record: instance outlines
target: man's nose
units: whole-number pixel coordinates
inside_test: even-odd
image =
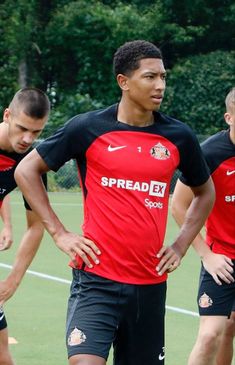
[[[23,141],[25,144],[29,144],[29,145],[33,143],[34,139],[34,137],[33,133],[29,132],[26,132],[25,134],[24,132]]]
[[[158,90],[165,90],[166,85],[165,83],[165,79],[163,79],[159,77],[159,78],[156,79],[155,84],[155,89]]]

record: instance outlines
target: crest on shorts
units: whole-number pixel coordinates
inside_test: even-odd
[[[158,143],[150,149],[150,153],[153,158],[160,160],[165,160],[169,158],[170,158],[170,151],[163,145],[160,142]]]
[[[79,345],[84,342],[85,342],[86,338],[86,335],[80,330],[75,327],[73,331],[70,334],[68,338],[68,345],[71,346]]]
[[[213,302],[213,301],[205,292],[199,299],[199,306],[202,308],[207,308],[211,306],[212,306]]]

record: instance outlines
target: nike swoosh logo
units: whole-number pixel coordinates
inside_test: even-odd
[[[3,313],[0,317],[0,321],[4,318],[5,314]]]
[[[162,361],[165,357],[165,355],[160,354],[159,356],[159,360]]]
[[[229,171],[228,169],[227,172],[228,177],[229,176],[235,173],[235,170]]]
[[[112,147],[110,144],[108,147],[108,151],[111,152],[119,150],[124,148],[127,146],[122,146]]]

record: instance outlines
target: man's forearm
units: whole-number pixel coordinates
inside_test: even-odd
[[[29,228],[28,229],[23,236],[18,249],[16,253],[15,259],[10,273],[7,277],[5,281],[7,283],[6,287],[6,291],[3,293],[0,292],[0,299],[5,301],[14,294],[22,279],[25,273],[32,261],[40,245],[43,235],[44,230],[42,224],[39,223]]]
[[[182,214],[181,218],[178,217],[177,223],[182,225],[178,236],[175,241],[174,246],[179,251],[182,256],[184,256],[188,248],[193,241],[196,237],[202,228],[213,206],[214,200],[214,195],[203,194],[199,196],[194,197],[189,208],[186,213],[184,219]],[[197,247],[199,248],[199,243],[197,243]]]
[[[5,227],[11,229],[12,227],[11,218],[10,201],[10,195],[6,195],[2,203],[2,205],[0,211],[1,217]]]

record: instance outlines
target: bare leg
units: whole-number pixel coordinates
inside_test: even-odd
[[[188,365],[215,365],[215,360],[220,343],[222,338],[222,334],[225,328],[227,319],[225,316],[200,316],[200,324],[198,336],[196,342],[190,355],[188,361]]]
[[[227,320],[226,327],[223,333],[221,344],[219,348],[218,353],[216,359],[216,365],[230,365],[232,364],[233,354],[233,342],[235,334],[235,312],[232,312],[230,318]]]
[[[8,342],[8,331],[6,327],[5,329],[1,330],[0,333],[0,365],[14,365],[13,359],[12,358],[10,354]]]

